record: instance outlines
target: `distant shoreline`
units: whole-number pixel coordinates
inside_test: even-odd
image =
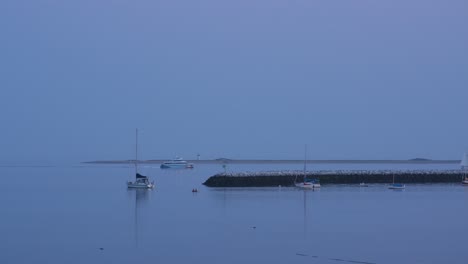
[[[412,159],[410,160],[307,160],[307,164],[457,164],[461,162],[460,160],[418,160]],[[221,160],[185,160],[190,163],[201,164],[293,164],[304,163],[304,160],[274,160],[252,159],[225,159]],[[134,164],[136,160],[100,160],[96,161],[86,161],[81,163],[90,164]],[[159,164],[164,162],[168,160],[138,160],[138,164]]]

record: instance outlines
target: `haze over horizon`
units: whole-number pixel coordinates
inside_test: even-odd
[[[293,1],[277,0],[239,1],[189,0],[135,1],[63,1],[45,0],[27,1],[7,0],[0,2],[0,30],[2,34],[0,45],[0,118],[2,125],[0,136],[0,163],[29,162],[78,162],[96,160],[122,160],[135,158],[135,128],[139,128],[139,158],[144,159],[169,159],[176,156],[194,160],[199,152],[202,159],[226,158],[239,159],[302,159],[306,143],[309,159],[460,159],[468,149],[468,121],[467,117],[468,79],[468,3],[462,0],[358,1]]]

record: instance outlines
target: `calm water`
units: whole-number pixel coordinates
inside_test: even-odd
[[[385,185],[375,185],[365,188],[348,185],[325,185],[320,191],[303,191],[292,188],[207,188],[200,184],[210,176],[223,170],[220,165],[198,165],[194,170],[162,170],[157,167],[143,167],[141,172],[151,176],[158,186],[152,191],[127,190],[125,182],[133,177],[134,169],[124,166],[99,165],[83,167],[75,166],[39,167],[0,167],[0,174],[3,179],[0,189],[0,263],[396,263],[468,263],[468,188],[457,184],[408,185],[405,191],[389,191]],[[313,169],[456,169],[457,165],[333,164],[318,164]],[[302,169],[302,165],[230,165],[228,171],[250,171],[280,169]],[[192,188],[198,188],[200,193],[191,193]]]

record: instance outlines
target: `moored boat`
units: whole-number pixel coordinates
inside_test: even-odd
[[[316,189],[321,187],[320,182],[320,181],[318,178],[314,179],[308,179],[306,173],[307,153],[307,145],[305,145],[304,167],[304,172],[303,170],[304,177],[302,182],[297,182],[297,175],[294,181],[294,185],[298,188],[305,189]]]
[[[295,183],[295,186],[299,188],[306,189],[314,189],[319,188],[321,187],[320,182],[318,179],[305,179],[303,182]]]
[[[397,190],[401,190],[405,189],[405,185],[401,183],[395,183],[395,174],[393,174],[393,179],[392,183],[389,188],[390,189]]]
[[[405,185],[400,183],[393,183],[389,188],[389,189],[400,190],[405,189]]]
[[[147,176],[142,175],[138,173],[136,173],[136,179],[134,182],[130,181],[127,182],[127,187],[130,188],[139,188],[150,189],[154,188],[154,182],[150,182]]]
[[[181,158],[180,157],[176,157],[175,159],[167,161],[161,164],[160,168],[164,169],[171,168],[194,168],[194,167],[193,163],[189,163]]]
[[[154,182],[150,182],[147,176],[142,175],[138,173],[138,129],[136,129],[136,138],[135,151],[136,155],[135,162],[135,181],[128,181],[127,183],[127,187],[130,188],[137,188],[152,189],[154,186]]]

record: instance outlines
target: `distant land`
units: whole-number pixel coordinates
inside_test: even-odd
[[[432,161],[430,159],[422,158],[415,158],[413,159],[408,160],[410,161]]]
[[[346,163],[367,164],[372,163],[377,164],[377,163],[400,164],[424,163],[427,164],[456,164],[461,162],[461,160],[435,160],[420,158],[413,158],[415,159],[403,160],[307,160],[307,163],[314,164],[340,164]],[[278,160],[256,159],[237,159],[217,158],[219,159],[201,160],[185,160],[190,163],[207,164],[289,164],[304,163],[304,160]],[[132,164],[136,162],[135,160],[98,160],[96,161],[86,161],[81,163],[92,164]],[[141,164],[159,164],[164,162],[168,160],[158,160],[155,159],[151,160],[138,160],[137,162]]]

